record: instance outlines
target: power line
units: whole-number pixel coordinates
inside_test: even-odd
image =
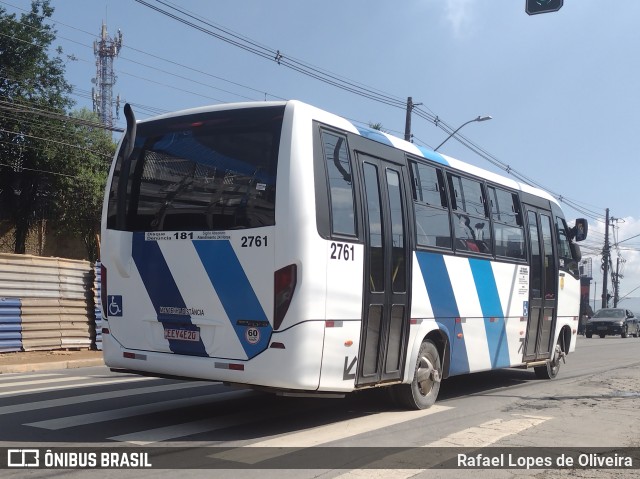
[[[28,106],[24,106],[11,102],[0,100],[0,109],[13,112],[39,115],[48,118],[55,119],[81,126],[108,130],[116,132],[123,132],[124,130],[120,128],[110,127],[106,126],[101,123],[65,115],[63,114],[51,112],[37,108]]]
[[[65,177],[73,179],[80,180],[85,179],[81,177],[76,175],[72,175],[46,170],[24,167],[20,166],[20,170],[34,171],[35,172],[48,174]],[[4,166],[8,167],[13,168],[13,165],[6,164],[0,162],[0,166]]]
[[[207,20],[201,16],[169,2],[161,0],[155,0],[155,2],[177,13],[176,14],[143,0],[136,0],[136,2],[168,17],[225,42],[261,57],[276,62],[293,70],[328,84],[369,99],[398,108],[405,108],[405,100],[338,75],[292,57],[286,56],[279,50],[265,46],[245,36]],[[517,171],[462,135],[456,135],[455,139],[487,161],[522,182],[548,191],[558,200],[573,209],[590,218],[602,222],[601,215],[560,194],[556,193],[534,180]],[[416,114],[446,132],[450,133],[455,130],[436,115],[428,108],[414,108]],[[133,76],[146,81],[158,82],[133,75]],[[149,68],[155,68],[135,61],[129,60]],[[74,27],[70,27],[87,34],[94,35]],[[198,25],[191,20],[198,22],[203,25]],[[194,92],[185,92],[200,95]],[[211,99],[222,102],[223,100]]]
[[[280,50],[262,46],[254,41],[231,32],[175,6],[161,0],[156,0],[156,2],[181,14],[183,17],[151,4],[144,0],[135,0],[136,2],[190,27],[255,55],[274,62],[310,77],[352,93],[398,108],[404,108],[404,101],[347,79],[343,79],[332,73],[284,55]],[[198,25],[187,18],[197,21],[205,26]]]
[[[189,66],[159,56],[127,45],[126,49],[181,67],[179,68],[195,72],[243,88],[277,99],[285,100],[283,98],[268,92],[220,77]],[[232,92],[215,86],[197,81],[171,72],[167,70],[152,66],[124,56],[119,56],[119,58],[175,77],[203,85],[209,88],[225,92],[248,100],[257,101],[253,98],[250,98],[236,92]],[[53,20],[53,25],[61,25],[83,33],[93,38],[97,38],[94,34],[59,21],[60,20]],[[89,49],[93,48],[92,46],[57,34],[56,39],[61,39]],[[82,61],[91,64],[93,62],[73,56],[74,61]],[[27,10],[15,6],[1,0],[0,2],[26,12]],[[30,25],[24,25],[36,31],[44,31]],[[187,93],[201,95],[185,90],[181,90]],[[25,43],[34,43],[15,38]],[[19,21],[12,20],[14,23],[21,24]],[[138,77],[143,80],[150,81],[147,79]],[[172,87],[173,88],[179,90],[178,88]]]
[[[18,132],[7,130],[0,128],[0,132],[2,132],[30,138],[45,141],[51,143],[67,146],[96,154],[104,157],[111,158],[111,156],[91,149],[68,143],[55,140],[48,138],[44,138],[33,135],[27,134],[22,132]]]

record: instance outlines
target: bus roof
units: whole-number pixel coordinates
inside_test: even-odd
[[[491,181],[502,185],[547,199],[555,204],[559,204],[557,200],[546,191],[501,175],[418,145],[378,130],[367,127],[358,126],[349,120],[298,100],[241,102],[211,105],[172,112],[138,121],[141,123],[194,114],[225,110],[264,107],[287,106],[295,109],[298,114],[302,109],[313,119],[407,152],[415,156],[422,157],[429,160]]]

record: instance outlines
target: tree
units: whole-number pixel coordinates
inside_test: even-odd
[[[385,131],[383,127],[382,123],[378,122],[374,123],[373,122],[369,122],[369,127],[375,130],[382,131],[384,132]]]
[[[0,8],[0,147],[0,218],[10,219],[15,226],[15,253],[25,253],[27,234],[37,220],[48,219],[67,234],[78,236],[84,241],[89,259],[94,260],[98,257],[97,235],[99,230],[103,191],[115,145],[109,133],[103,128],[95,114],[85,109],[69,115],[65,112],[74,104],[69,96],[71,89],[65,78],[60,48],[51,59],[48,53],[55,38],[55,30],[44,22],[54,13],[49,0],[33,0],[30,12],[18,18]]]
[[[0,92],[0,202],[1,215],[11,220],[15,225],[15,253],[24,253],[27,234],[35,222],[46,214],[47,199],[55,189],[55,176],[44,172],[55,172],[65,159],[59,154],[60,150],[52,140],[64,131],[65,126],[61,118],[73,103],[69,96],[71,88],[64,78],[64,65],[60,57],[60,48],[51,59],[48,53],[55,38],[55,29],[44,22],[54,13],[49,0],[33,0],[30,11],[19,18],[14,14],[9,15],[4,8],[0,8]],[[51,116],[34,116],[33,110],[48,112]]]
[[[72,118],[82,121],[68,123],[65,129],[66,139],[60,146],[60,154],[66,158],[62,171],[66,176],[60,175],[56,182],[53,222],[67,233],[79,236],[84,242],[89,259],[93,261],[98,259],[99,251],[97,239],[100,229],[100,220],[104,189],[110,165],[116,146],[110,135],[100,124],[96,114],[86,109],[72,113]]]

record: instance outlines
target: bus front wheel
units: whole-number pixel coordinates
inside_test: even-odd
[[[432,406],[435,402],[440,388],[440,384],[442,376],[442,367],[439,353],[434,343],[429,340],[425,340],[420,347],[412,382],[408,384],[397,385],[392,387],[392,395],[399,406],[409,409],[426,409]]]

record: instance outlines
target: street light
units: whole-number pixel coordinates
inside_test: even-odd
[[[472,122],[480,122],[492,119],[492,117],[488,115],[484,116],[479,116],[476,118],[468,121],[464,123],[450,134],[440,145],[433,150],[436,151],[447,141],[453,136],[463,127],[468,124]]]

